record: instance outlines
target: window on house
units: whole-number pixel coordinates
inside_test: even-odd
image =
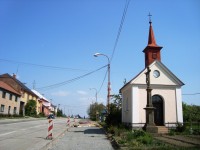
[[[14,107],[13,112],[15,115],[17,112],[17,107]]]
[[[19,97],[15,96],[15,100],[17,103],[18,98]]]
[[[12,94],[10,94],[9,99],[10,100],[12,100]]]
[[[5,105],[1,105],[0,111],[3,112],[4,112]]]
[[[8,109],[8,114],[10,114],[11,106],[9,106]]]
[[[6,98],[6,92],[4,90],[2,93],[2,98]]]

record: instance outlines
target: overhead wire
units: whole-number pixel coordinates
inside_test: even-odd
[[[45,90],[58,87],[65,85],[70,83],[75,82],[75,81],[87,76],[92,74],[108,66],[106,65],[104,66],[103,66],[95,70],[85,74],[72,79],[58,83],[47,86],[46,86],[39,88],[36,89],[40,90]]]
[[[19,69],[19,64],[33,66],[46,68],[57,69],[67,70],[76,71],[88,71],[86,70],[81,69],[69,68],[63,67],[53,66],[38,64],[36,64],[24,62],[16,61],[4,59],[0,59],[0,61],[8,62],[11,63],[18,64],[18,67]],[[18,71],[18,70],[17,68],[17,73]]]
[[[114,56],[116,49],[119,39],[122,29],[126,15],[128,8],[129,4],[131,0],[126,0],[126,1],[123,13],[120,24],[117,35],[114,45],[114,46],[110,60],[110,62],[111,62]]]
[[[104,78],[100,87],[97,93],[99,94],[104,84],[108,71],[108,69],[105,74]]]
[[[111,57],[110,62],[110,64],[114,56],[119,39],[122,29],[123,25],[125,19],[129,4],[131,0],[126,0],[126,1],[123,13],[120,24],[117,35],[114,45],[114,46]],[[81,76],[75,78],[62,82],[47,86],[39,88],[36,88],[40,90],[41,90],[53,88],[65,85],[73,82],[80,79],[93,73],[107,66],[108,65],[104,66],[96,70],[90,72]],[[62,69],[81,71],[86,71],[86,70],[70,68],[59,67],[55,66],[51,66],[36,64],[28,63],[24,62],[12,61],[13,60],[0,59],[0,61],[4,61],[14,63],[26,65],[29,65],[41,67],[57,69]],[[100,87],[98,91],[98,93],[100,92],[105,81],[108,71],[106,71],[104,78]]]
[[[120,24],[117,35],[117,37],[116,37],[113,49],[112,54],[110,58],[110,64],[114,56],[114,54],[116,50],[116,49],[119,39],[122,29],[123,25],[125,19],[129,4],[131,0],[126,0],[125,6],[123,12],[123,13]],[[105,74],[104,78],[100,87],[98,91],[99,94],[101,90],[103,85],[104,85],[105,80],[108,72],[108,69]]]

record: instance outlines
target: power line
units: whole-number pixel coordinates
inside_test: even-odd
[[[59,87],[70,83],[75,82],[75,81],[87,76],[100,70],[108,66],[106,65],[104,66],[99,68],[95,70],[85,74],[72,79],[58,83],[43,87],[39,88],[37,88],[38,90],[49,89]]]
[[[105,74],[104,78],[100,87],[97,93],[100,93],[101,90],[106,78],[108,71],[108,69]]]
[[[126,0],[126,1],[122,17],[118,31],[114,46],[110,61],[111,63],[112,60],[117,46],[121,32],[125,18],[128,8],[130,1],[131,0]],[[105,74],[104,78],[100,87],[98,91],[98,94],[100,92],[105,81],[108,71],[108,69]]]
[[[0,59],[0,61],[8,62],[11,63],[18,64],[18,67],[19,69],[19,64],[33,66],[46,68],[57,69],[67,70],[76,71],[88,71],[86,70],[81,69],[69,68],[64,67],[52,66],[38,64],[34,64],[25,62],[14,61],[12,60]],[[18,70],[17,68],[17,73],[18,71]]]
[[[112,60],[116,49],[119,39],[122,29],[123,25],[126,15],[130,1],[131,0],[126,0],[126,2],[123,13],[120,24],[117,35],[114,46],[113,51],[111,56],[111,60],[110,58],[111,62]]]

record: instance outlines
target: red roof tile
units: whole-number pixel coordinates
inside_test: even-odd
[[[16,91],[10,86],[9,85],[2,81],[0,81],[0,88],[4,89],[18,95],[22,95]]]

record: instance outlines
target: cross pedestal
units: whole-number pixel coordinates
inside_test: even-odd
[[[147,107],[143,109],[147,110],[146,111],[146,123],[144,127],[144,129],[147,131],[145,132],[153,133],[157,133],[157,128],[154,122],[154,109],[156,108],[152,107]]]
[[[153,107],[152,100],[151,92],[152,90],[150,86],[150,73],[151,71],[149,67],[147,67],[146,77],[147,89],[146,88],[147,94],[147,103],[146,108],[144,108],[146,111],[146,122],[144,128],[147,131],[145,132],[153,133],[157,133],[158,131],[156,126],[154,122],[154,110],[155,108]]]

